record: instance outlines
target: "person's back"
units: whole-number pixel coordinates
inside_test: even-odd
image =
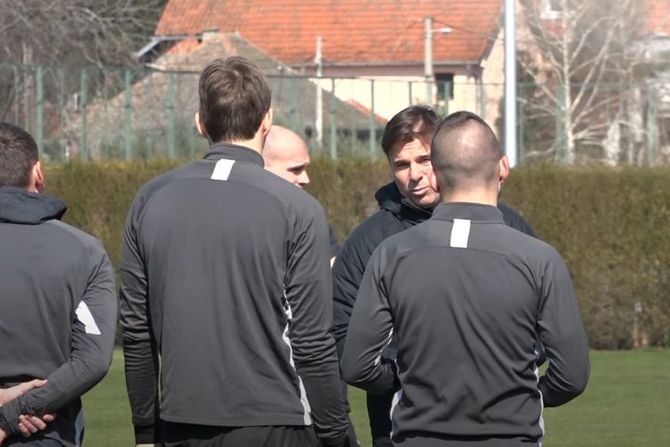
[[[264,136],[271,126],[270,92],[258,69],[240,57],[208,64],[201,77],[201,109],[196,119],[200,130],[213,144],[204,159],[155,178],[141,189],[130,208],[124,240],[121,296],[127,383],[138,444],[161,441],[166,445],[244,445],[309,446],[318,444],[311,424],[326,445],[342,445],[346,427],[344,405],[340,396],[335,345],[328,331],[331,320],[329,293],[328,235],[324,211],[314,198],[264,169],[260,150]],[[160,394],[156,394],[158,370],[154,358],[160,357]],[[153,405],[160,395],[160,411]],[[160,435],[154,424],[160,419]],[[244,120],[248,110],[253,119]]]
[[[116,320],[116,299],[111,265],[100,243],[93,237],[59,220],[67,209],[60,200],[19,187],[1,186],[0,191],[0,305],[4,309],[0,313],[0,389],[36,378],[49,378],[48,384],[2,406],[3,417],[11,434],[18,434],[17,419],[20,414],[42,414],[46,411],[57,411],[57,419],[29,440],[37,444],[53,442],[57,445],[77,445],[81,442],[82,426],[80,396],[104,376],[111,362]]]
[[[504,225],[502,212],[495,207],[501,181],[507,174],[507,160],[499,155],[494,135],[478,117],[462,112],[446,118],[433,141],[433,163],[443,202],[435,208],[431,219],[383,241],[368,264],[349,327],[341,366],[346,381],[375,393],[398,389],[392,412],[394,446],[505,446],[539,445],[543,434],[542,407],[562,405],[583,391],[589,374],[587,343],[567,268],[556,251],[545,243]],[[376,355],[387,343],[391,333],[398,348],[397,355],[391,363]],[[538,341],[546,347],[549,367],[541,378],[536,368]]]

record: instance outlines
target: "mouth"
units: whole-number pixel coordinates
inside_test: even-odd
[[[420,196],[425,194],[427,192],[428,188],[429,187],[420,187],[422,188],[417,188],[412,190],[411,193],[416,196]]]

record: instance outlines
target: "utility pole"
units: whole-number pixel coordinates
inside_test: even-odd
[[[433,21],[432,17],[424,17],[424,72],[426,91],[425,101],[427,105],[432,105],[433,99],[433,51],[432,47],[433,35],[433,28],[432,30]]]
[[[316,141],[319,148],[322,146],[323,134],[323,118],[322,95],[321,80],[323,73],[322,44],[322,36],[317,36],[316,41],[316,53],[315,57],[317,81],[316,100],[316,118],[315,122],[316,132]]]
[[[517,163],[517,134],[516,130],[517,118],[516,102],[517,96],[516,55],[515,30],[515,0],[505,0],[504,21],[505,25],[504,29],[505,37],[504,43],[505,49],[505,76],[504,80],[505,100],[505,113],[504,117],[505,131],[505,153],[509,160],[510,167],[515,167]]]

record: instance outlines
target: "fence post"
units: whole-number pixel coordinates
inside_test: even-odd
[[[525,117],[523,103],[520,101],[523,96],[523,84],[518,84],[518,89],[517,102],[516,106],[518,111],[517,116],[518,123],[517,140],[518,164],[521,164],[523,162],[525,151],[524,143]]]
[[[651,83],[648,87],[649,104],[647,110],[647,130],[648,162],[652,167],[658,163],[659,153],[659,142],[658,114],[659,100],[657,86]]]
[[[560,163],[566,163],[566,145],[564,129],[564,117],[566,105],[565,90],[563,86],[559,84],[557,87],[557,106],[555,123],[556,127],[555,134],[555,159]]]
[[[126,68],[124,71],[124,87],[125,91],[124,112],[124,131],[125,153],[125,160],[128,161],[132,159],[132,81],[132,73],[130,69]]]
[[[452,88],[452,81],[448,80],[442,84],[444,89],[443,91],[444,99],[445,103],[444,114],[445,117],[449,115],[449,105],[450,95]]]
[[[87,68],[83,66],[80,76],[80,85],[81,107],[81,123],[80,146],[80,157],[85,161],[89,160],[89,152],[87,144],[87,87],[88,79]]]
[[[43,128],[44,97],[43,80],[44,73],[43,68],[40,64],[36,69],[36,142],[39,150],[43,150],[44,137]]]
[[[411,106],[413,103],[413,85],[412,81],[408,81],[408,91],[409,95],[408,100],[409,98],[408,105],[409,106]]]
[[[338,156],[337,151],[337,131],[336,108],[335,83],[335,78],[331,78],[331,96],[330,119],[330,151],[331,159],[337,160]]]
[[[370,136],[369,145],[370,154],[374,160],[376,157],[376,129],[374,100],[375,94],[374,83],[374,79],[370,79],[371,105],[370,109],[369,130],[369,138]]]
[[[172,159],[175,158],[175,113],[174,115],[175,102],[174,77],[174,73],[170,71],[167,75],[167,106],[168,124],[167,135],[168,157]]]

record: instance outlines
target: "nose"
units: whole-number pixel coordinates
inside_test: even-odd
[[[304,171],[299,175],[298,180],[299,184],[303,186],[306,185],[307,185],[310,183],[310,179],[308,173],[305,171]]]
[[[413,182],[417,182],[421,180],[426,174],[425,168],[423,165],[416,163],[412,163],[410,166],[410,178]]]

